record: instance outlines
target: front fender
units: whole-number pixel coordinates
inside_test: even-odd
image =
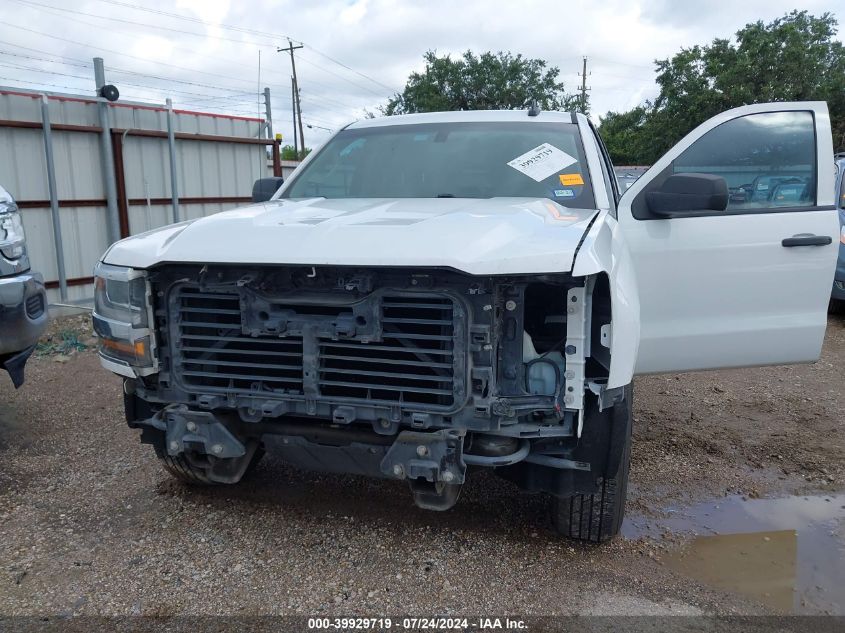
[[[576,254],[572,272],[573,277],[584,277],[606,272],[609,279],[612,316],[610,351],[611,361],[607,388],[623,387],[632,381],[637,356],[640,337],[640,305],[633,263],[618,222],[609,213],[602,211],[594,222]]]

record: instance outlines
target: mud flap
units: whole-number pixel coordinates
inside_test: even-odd
[[[15,388],[20,388],[23,384],[25,379],[24,372],[26,362],[35,349],[35,344],[25,350],[18,353],[12,356],[3,362],[3,367],[8,373],[12,381]]]

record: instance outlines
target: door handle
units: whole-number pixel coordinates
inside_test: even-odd
[[[832,238],[829,236],[822,236],[804,234],[782,239],[782,247],[814,246],[822,246],[832,244]]]

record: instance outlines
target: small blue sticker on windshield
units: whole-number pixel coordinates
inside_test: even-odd
[[[575,197],[575,192],[571,189],[555,189],[553,192],[555,197],[568,198]]]

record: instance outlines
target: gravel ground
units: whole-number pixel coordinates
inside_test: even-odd
[[[632,614],[763,613],[765,608],[739,596],[706,587],[669,569],[662,558],[678,543],[672,538],[619,539],[602,547],[576,546],[553,535],[541,496],[526,496],[492,475],[477,475],[466,485],[458,506],[446,513],[429,513],[416,509],[402,483],[296,471],[268,455],[249,480],[229,488],[195,489],[173,482],[161,469],[151,450],[123,423],[120,379],[99,368],[83,318],[53,324],[49,344],[28,366],[28,383],[18,392],[0,380],[0,615],[258,614],[337,615],[436,614]],[[831,318],[823,359],[813,365],[640,378],[636,383],[634,458],[628,511],[641,517],[658,516],[668,504],[692,502],[732,494],[759,496],[843,489],[845,406],[842,369],[845,358],[845,323]]]

